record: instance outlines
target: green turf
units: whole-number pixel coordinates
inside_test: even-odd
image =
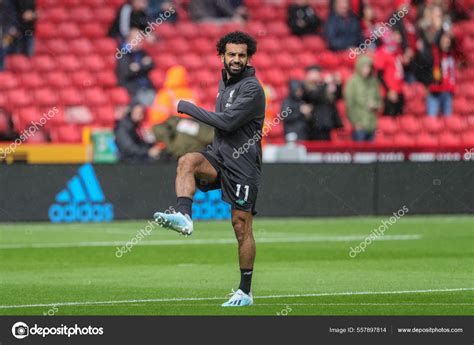
[[[258,246],[253,287],[256,305],[246,308],[220,308],[226,293],[238,283],[237,248],[229,222],[196,222],[194,234],[188,238],[157,228],[140,243],[155,241],[153,245],[138,245],[120,258],[115,257],[116,245],[98,246],[104,242],[125,242],[146,226],[146,221],[118,222],[107,224],[83,224],[55,225],[44,223],[0,224],[0,309],[0,315],[41,315],[48,313],[58,315],[195,315],[322,315],[474,315],[474,217],[462,216],[436,217],[405,217],[385,231],[385,236],[411,235],[413,239],[376,241],[355,258],[349,258],[349,248],[356,245],[381,223],[386,217],[322,219],[255,219],[254,230]],[[420,292],[384,294],[331,295],[348,292],[384,292],[455,289],[470,288],[472,290]],[[99,301],[130,301],[123,303],[80,305],[61,305],[65,302],[94,302]],[[320,296],[264,298],[258,296],[297,295],[324,294]],[[23,248],[31,244],[58,245],[54,248]],[[22,308],[5,308],[1,306],[24,305],[45,304],[41,306]],[[231,243],[208,243],[220,240]],[[192,300],[213,297],[217,299]],[[191,300],[168,300],[174,298]],[[142,301],[150,299],[165,301]]]

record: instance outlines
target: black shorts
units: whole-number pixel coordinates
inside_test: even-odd
[[[235,175],[225,168],[222,163],[206,150],[201,152],[218,173],[216,181],[212,182],[202,179],[196,178],[196,185],[198,189],[204,192],[217,189],[222,189],[222,199],[231,205],[232,209],[235,209],[252,213],[253,215],[257,214],[255,208],[258,191],[258,187],[255,183],[250,183],[242,176]]]

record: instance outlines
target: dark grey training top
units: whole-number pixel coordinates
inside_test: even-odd
[[[217,96],[215,112],[208,111],[186,101],[179,101],[178,106],[178,112],[187,114],[215,128],[215,135],[212,145],[208,146],[208,151],[231,172],[251,182],[259,184],[261,173],[262,152],[261,145],[261,137],[265,114],[265,95],[261,85],[255,76],[255,68],[248,66],[238,77],[233,77],[228,80],[226,72],[222,69],[222,78],[219,85],[219,92]]]

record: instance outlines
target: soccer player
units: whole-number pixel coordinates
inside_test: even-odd
[[[236,31],[223,36],[216,45],[218,54],[223,62],[222,78],[219,84],[215,112],[208,111],[182,99],[178,104],[178,112],[187,114],[198,120],[215,128],[215,136],[212,144],[202,152],[187,153],[179,159],[176,178],[177,212],[172,214],[158,212],[153,216],[162,226],[185,235],[191,235],[193,231],[192,212],[193,197],[196,187],[203,191],[221,188],[223,200],[231,204],[231,220],[238,244],[241,279],[239,288],[223,306],[246,306],[252,304],[251,282],[256,251],[252,230],[253,215],[256,215],[255,206],[261,178],[262,151],[260,141],[265,111],[265,97],[263,89],[256,77],[254,67],[248,65],[250,59],[256,51],[256,41],[245,33]]]

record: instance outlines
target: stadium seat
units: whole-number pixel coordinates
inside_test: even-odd
[[[95,19],[95,15],[94,14],[89,7],[85,6],[78,6],[80,7],[75,7],[71,8],[69,13],[71,20],[77,23],[86,23],[90,22]]]
[[[94,51],[93,47],[89,40],[90,39],[82,38],[78,38],[80,39],[71,40],[69,43],[70,53],[75,54],[79,56],[84,56],[86,57]]]
[[[68,55],[62,55],[57,57],[56,59],[58,66],[56,67],[60,68],[65,71],[70,72],[78,70],[81,66],[81,65],[78,59],[75,55],[71,54],[66,54]]]
[[[469,147],[474,147],[474,129],[470,129],[465,131],[462,133],[462,140],[463,144],[468,146]]]
[[[108,37],[102,37],[93,40],[92,43],[94,47],[94,52],[99,54],[102,55],[112,55],[115,59],[114,55],[118,46],[117,42],[113,39]]]
[[[436,137],[427,133],[420,133],[416,138],[416,143],[417,145],[428,146],[434,146],[438,145],[438,141]]]
[[[6,69],[15,72],[26,72],[31,70],[31,62],[29,58],[24,55],[18,54],[14,54],[10,55],[7,55],[5,65],[6,63]]]
[[[43,77],[37,72],[30,71],[23,74],[21,74],[21,82],[22,86],[28,89],[32,89],[37,88],[44,86],[45,82],[44,77]]]
[[[80,29],[81,33],[81,36],[86,38],[90,38],[90,39],[102,36],[104,36],[106,33],[102,26],[98,23],[94,22],[88,22],[90,23],[85,23],[81,25]]]
[[[64,39],[49,39],[45,44],[46,55],[47,54],[49,54],[53,56],[58,55],[64,54],[68,54],[69,52],[69,45],[68,40]]]
[[[18,109],[17,114],[18,114],[16,123],[15,123],[17,131],[22,131],[29,127],[29,126],[33,125],[33,122],[38,122],[41,116],[41,114],[37,108],[33,106],[29,106],[27,107],[23,107]]]
[[[72,87],[68,87],[70,88],[65,88],[59,91],[60,98],[62,103],[66,106],[80,105],[84,103],[83,102],[82,89],[76,89]]]
[[[51,137],[54,142],[71,143],[78,143],[82,141],[82,134],[81,127],[74,125],[70,125],[67,124],[55,127],[51,131]]]
[[[443,125],[443,120],[442,118],[430,117],[426,116],[428,117],[421,118],[422,124],[422,128],[431,133],[435,134],[440,132],[443,128],[444,124]]]
[[[67,74],[61,71],[54,71],[45,75],[46,80],[49,86],[57,89],[61,89],[70,85],[71,83]]]
[[[463,131],[466,127],[467,125],[464,118],[460,116],[456,115],[453,115],[449,117],[446,117],[444,121],[445,123],[445,128],[453,132],[459,133]]]
[[[96,79],[97,75],[92,73],[87,70],[78,70],[80,71],[76,71],[69,74],[72,84],[77,88],[91,87],[95,86],[96,82]]]
[[[401,130],[412,135],[416,134],[421,132],[422,128],[422,127],[418,119],[412,116],[404,116],[402,117],[401,117],[399,122]]]
[[[393,143],[398,146],[413,146],[415,143],[415,141],[413,137],[408,135],[405,133],[397,133],[399,134],[395,134],[393,138]]]
[[[6,92],[7,98],[9,102],[9,104],[12,109],[16,109],[21,107],[28,106],[33,103],[29,92],[26,92],[26,90],[22,88],[16,88]]]
[[[398,118],[387,117],[385,116],[378,119],[378,127],[381,132],[386,135],[394,135],[399,132]]]
[[[113,127],[114,124],[116,120],[114,107],[110,106],[100,106],[95,108],[93,112],[95,120],[98,124],[105,126]]]
[[[71,22],[66,22],[59,24],[56,28],[56,35],[61,38],[71,39],[80,37],[80,32],[78,26],[75,24]]]
[[[88,70],[94,72],[99,72],[104,70],[105,69],[105,65],[103,60],[100,55],[94,54],[92,55],[87,55],[82,58],[82,66]]]
[[[97,87],[93,87],[95,88],[91,88],[85,89],[84,94],[84,99],[85,103],[91,107],[100,106],[102,106],[109,103],[109,100],[107,94],[102,90],[104,89]]]
[[[116,105],[128,105],[130,101],[130,97],[126,89],[122,87],[117,87],[115,88],[108,91],[108,92],[110,99],[111,102]]]
[[[18,85],[18,81],[16,75],[8,71],[4,72],[0,72],[0,90],[8,90],[16,88]]]
[[[53,90],[47,87],[43,88],[39,88],[33,91],[33,95],[35,102],[38,106],[50,106],[50,107],[58,105],[59,101],[58,95],[55,90]]]
[[[452,146],[456,146],[461,144],[461,136],[459,135],[455,135],[450,132],[444,132],[440,134],[439,139],[439,144],[441,145]]]
[[[105,71],[98,72],[96,75],[96,80],[98,85],[107,88],[115,87],[118,83],[117,78],[115,73],[109,70],[103,70]]]
[[[32,64],[34,69],[41,73],[43,73],[48,72],[53,70],[57,67],[56,64],[52,58],[48,55],[37,55],[32,58]]]

